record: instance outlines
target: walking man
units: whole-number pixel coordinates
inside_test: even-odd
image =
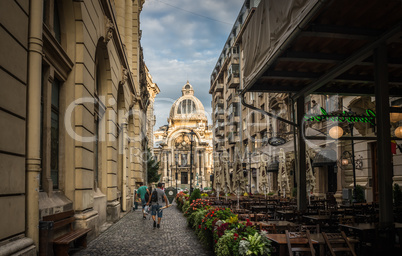
[[[152,218],[154,222],[152,227],[156,228],[154,227],[160,228],[160,224],[162,216],[163,211],[159,209],[162,208],[164,203],[168,208],[168,201],[165,193],[162,189],[163,185],[162,183],[158,183],[157,188],[153,191],[147,204],[148,205],[152,204],[151,211]],[[158,217],[158,221],[156,224],[156,214]]]
[[[141,199],[142,207],[143,219],[146,219],[146,214],[144,213],[144,209],[147,202],[146,203],[145,197],[146,193],[150,193],[149,192],[147,188],[147,186],[143,185],[137,190],[137,197],[138,195]]]

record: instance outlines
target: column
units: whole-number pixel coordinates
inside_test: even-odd
[[[40,142],[41,124],[40,126],[41,96],[42,50],[43,48],[42,33],[43,1],[39,0],[30,2],[29,30],[28,47],[29,52],[28,63],[27,110],[27,119],[26,123],[29,128],[27,130],[26,167],[26,236],[32,238],[37,248],[39,248],[39,231],[38,227],[39,215],[39,178],[41,169]]]
[[[390,144],[391,139],[390,134],[389,94],[387,58],[387,48],[384,42],[374,51],[375,79],[375,91],[377,127],[377,139],[378,171],[379,169],[378,176],[379,200],[379,222],[380,228],[386,228],[393,225],[393,215],[392,180],[393,170],[391,162],[391,156],[392,156]]]
[[[166,180],[167,174],[167,151],[163,151],[163,157],[164,161],[163,159],[164,167],[164,175],[162,179],[162,180]]]
[[[298,147],[297,158],[298,156],[298,166],[297,170],[298,174],[297,200],[297,208],[300,212],[307,209],[306,186],[306,147],[304,139],[302,134],[301,127],[302,121],[304,117],[304,95],[303,95],[297,99],[297,123],[299,127],[297,135]],[[280,175],[280,173],[277,174]]]

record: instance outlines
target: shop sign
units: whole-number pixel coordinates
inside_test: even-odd
[[[324,108],[320,108],[321,112],[321,115],[305,115],[305,121],[315,121],[319,122],[328,121],[338,122],[343,123],[341,122],[354,123],[369,123],[373,125],[375,125],[375,120],[376,116],[374,112],[372,110],[368,109],[366,111],[366,115],[356,115],[350,114],[346,111],[343,111],[343,114],[333,115],[329,115]]]

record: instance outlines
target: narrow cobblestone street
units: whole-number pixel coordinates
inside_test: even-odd
[[[101,255],[159,255],[173,255],[188,256],[193,255],[202,256],[213,255],[213,253],[207,250],[200,242],[192,229],[187,226],[186,219],[174,204],[173,206],[164,210],[160,229],[153,229],[153,221],[148,216],[146,220],[142,219],[141,209],[129,213],[119,221],[108,229],[97,238],[89,243],[87,248],[74,254],[74,256]]]

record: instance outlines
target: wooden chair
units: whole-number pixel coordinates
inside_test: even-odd
[[[318,233],[316,234],[320,233],[320,225],[318,224],[314,225],[301,225],[300,227],[300,231],[302,232],[306,232],[307,230],[311,232],[309,233]]]
[[[355,220],[354,216],[341,216],[343,217],[339,217],[339,224],[351,224],[355,223]]]
[[[292,256],[294,255],[294,252],[299,253],[308,253],[312,255],[313,256],[315,256],[315,250],[314,250],[310,236],[310,232],[308,230],[305,232],[290,232],[287,230],[285,231],[286,235],[286,238],[288,247],[289,255]],[[306,242],[307,243],[302,242],[299,240],[305,240]],[[293,240],[293,245],[292,243]]]
[[[274,224],[267,224],[259,223],[259,226],[260,230],[265,230],[270,234],[277,234],[276,225]]]
[[[250,219],[250,215],[248,214],[238,214],[238,219],[244,221],[247,219]]]
[[[336,253],[340,252],[345,253],[352,254],[350,255],[356,256],[356,254],[348,239],[343,231],[340,232],[342,233],[328,233],[322,232],[322,234],[332,256],[336,256]]]

